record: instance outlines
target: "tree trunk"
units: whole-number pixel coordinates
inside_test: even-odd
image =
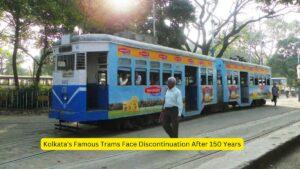
[[[203,56],[204,55],[208,55],[209,53],[210,46],[204,46],[202,47],[201,48]]]
[[[14,43],[14,47],[12,57],[12,64],[14,79],[15,86],[18,91],[19,88],[18,74],[17,69],[17,54],[19,46],[20,27],[21,27],[20,23],[20,19],[18,14],[17,13],[15,17],[14,15],[15,24],[15,28]]]
[[[42,68],[46,59],[49,55],[49,53],[47,51],[49,45],[48,38],[48,30],[46,26],[45,25],[44,32],[44,36],[45,36],[43,40],[44,47],[43,50],[41,57],[38,63],[37,64],[37,69],[34,82],[34,86],[37,90],[40,81],[40,77],[42,73]]]
[[[40,78],[42,71],[42,65],[44,64],[41,64],[41,60],[37,66],[37,69],[34,82],[34,88],[36,88],[37,89],[39,84]]]

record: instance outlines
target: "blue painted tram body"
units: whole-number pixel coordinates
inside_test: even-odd
[[[200,114],[205,106],[212,106],[220,104],[230,104],[242,106],[248,106],[257,101],[262,101],[270,96],[270,68],[268,67],[228,60],[224,59],[220,59],[161,46],[157,45],[140,42],[110,35],[100,34],[86,34],[88,35],[65,36],[55,45],[53,49],[55,56],[55,70],[53,74],[52,103],[49,117],[68,122],[88,122],[114,119],[137,116],[161,112],[162,102],[167,87],[165,83],[168,77],[173,76],[177,79],[177,86],[182,92],[184,104],[184,116],[189,116]]]

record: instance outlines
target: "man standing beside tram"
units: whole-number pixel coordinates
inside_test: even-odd
[[[182,113],[183,108],[183,104],[182,97],[180,90],[176,87],[176,80],[174,77],[170,77],[169,79],[168,77],[167,84],[168,88],[166,92],[164,100],[163,109],[161,113],[160,119],[163,125],[163,127],[167,134],[172,138],[178,138],[178,117],[180,117]]]

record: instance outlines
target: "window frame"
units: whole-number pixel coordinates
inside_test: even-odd
[[[214,79],[213,68],[207,68],[207,85],[211,85],[212,86],[214,82]],[[211,84],[209,83],[210,81],[209,82],[209,77],[211,77]],[[210,69],[211,71],[212,72],[209,71]]]
[[[74,53],[70,53],[66,54],[58,55],[56,57],[56,70],[59,71],[74,71],[75,70],[76,62],[76,54]],[[58,63],[59,58],[63,57],[67,57],[65,56],[73,56],[73,67],[72,65],[73,69],[69,70],[65,69],[60,69],[59,70]]]
[[[78,52],[80,53],[76,53],[76,70],[86,70],[86,59],[87,61],[86,57],[86,53],[81,52],[83,53]],[[84,58],[83,65],[84,67],[79,69],[78,66],[78,54],[83,54],[83,60]]]
[[[169,74],[171,75],[167,78],[172,77],[172,70],[163,70],[162,73],[162,83],[163,85],[167,85],[167,81],[166,83],[167,79],[166,80],[165,82],[164,76],[165,74]]]
[[[132,79],[133,70],[136,70],[132,68],[131,65],[133,61],[131,58],[123,57],[122,58],[118,58],[117,75],[117,86],[121,86],[123,87],[128,86],[132,86],[133,84],[133,79],[132,81],[133,77]],[[129,82],[128,80],[129,84],[127,85],[121,85],[120,82],[120,76],[119,72],[120,70],[123,71],[128,71],[130,76],[129,78]],[[128,63],[121,63],[120,60],[127,60],[130,62]]]
[[[231,71],[228,71],[227,74],[227,85],[233,85],[233,75]],[[229,78],[230,76],[230,80]],[[229,82],[230,82],[230,83],[229,84]]]
[[[205,67],[201,67],[200,70],[201,72],[200,77],[200,81],[201,85],[207,85],[208,84],[207,73],[207,68]],[[203,83],[202,77],[204,76],[205,78],[205,83]],[[204,70],[206,71],[203,71]]]
[[[259,84],[259,79],[258,75],[255,75],[254,78],[254,86],[260,85]]]
[[[176,85],[180,85],[179,86],[183,84],[182,82],[183,76],[183,75],[182,71],[176,70],[174,72],[174,76],[176,80]],[[180,74],[180,80],[181,82],[182,83],[178,84],[178,80],[176,78],[176,74]]]
[[[134,85],[137,86],[146,86],[147,84],[147,68],[143,68],[137,67],[134,69]],[[139,85],[137,84],[136,83],[136,76],[135,78],[136,72],[144,72],[145,76],[144,83]],[[143,78],[142,81],[143,83]]]
[[[120,86],[132,86],[132,68],[128,67],[121,67],[119,66],[117,70],[117,76],[118,74],[117,79],[117,85]],[[128,80],[129,84],[127,85],[121,85],[119,79],[120,79],[119,75],[120,77],[119,71],[128,71],[130,75],[129,79],[128,77],[129,81]]]
[[[255,84],[255,77],[252,75],[250,75],[249,78],[249,86],[254,86]],[[253,83],[251,85],[251,78],[252,80]]]
[[[134,81],[133,85],[138,86],[144,86],[148,85],[148,68],[147,70],[148,61],[144,59],[135,59],[134,62],[135,67],[134,70],[134,74],[132,75],[134,75],[133,79],[134,77]],[[145,83],[140,85],[137,85],[136,83],[136,79],[135,75],[137,71],[141,72],[144,71],[145,73]],[[139,61],[146,63],[144,64],[138,64]]]
[[[161,73],[160,69],[151,69],[150,67],[149,76],[149,82],[150,84],[148,85],[161,85],[161,80],[160,73]],[[156,84],[151,84],[151,79],[152,81],[151,76],[152,78],[151,73],[157,73],[158,75],[158,82],[160,83]]]

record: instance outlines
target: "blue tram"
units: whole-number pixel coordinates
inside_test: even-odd
[[[220,59],[161,46],[152,44],[145,43],[105,34],[88,34],[72,36],[68,35],[64,36],[53,48],[56,60],[53,76],[52,103],[49,117],[68,122],[86,122],[107,120],[138,116],[157,113],[161,111],[164,94],[167,88],[166,83],[168,77],[173,76],[177,79],[177,86],[182,92],[184,104],[184,116],[189,116],[200,114],[206,106],[213,107],[219,105],[228,105],[249,106],[252,104],[264,104],[266,99],[270,97],[270,78],[271,71],[269,67],[224,59]]]

